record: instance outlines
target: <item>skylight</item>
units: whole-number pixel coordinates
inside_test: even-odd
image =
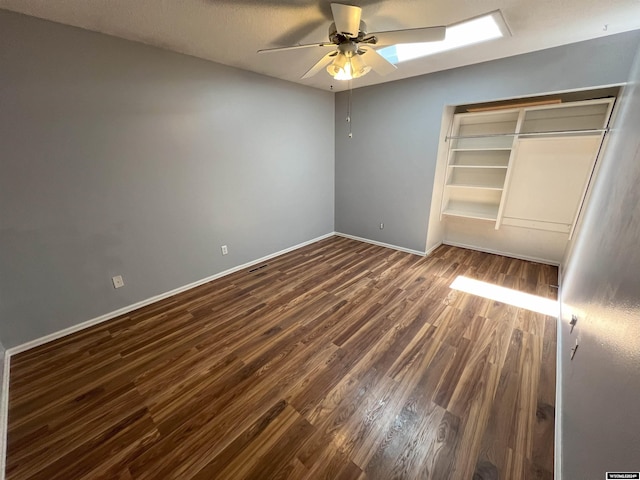
[[[388,47],[378,50],[380,54],[393,64],[438,53],[502,37],[509,34],[508,29],[499,10],[447,27],[444,40],[437,42],[402,44]]]

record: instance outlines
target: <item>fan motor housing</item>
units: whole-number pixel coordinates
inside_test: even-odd
[[[329,28],[329,33],[328,37],[331,42],[339,45],[344,42],[353,40],[360,41],[366,36],[367,32],[367,26],[365,22],[361,20],[359,26],[359,31],[357,37],[349,37],[342,34],[338,32],[336,27],[335,22],[332,22]]]

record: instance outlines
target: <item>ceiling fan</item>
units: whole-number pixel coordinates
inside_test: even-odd
[[[326,67],[327,72],[337,80],[347,80],[360,77],[372,70],[381,75],[386,75],[394,71],[397,67],[382,56],[374,47],[383,47],[406,43],[416,43],[444,40],[446,27],[440,26],[408,29],[368,33],[365,22],[361,20],[362,9],[356,6],[331,3],[331,8],[334,22],[329,26],[329,42],[316,43],[258,50],[258,53],[273,53],[298,49],[315,48],[332,49],[325,55],[303,75],[302,80],[314,76]]]

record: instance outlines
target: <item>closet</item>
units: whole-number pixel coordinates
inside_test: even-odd
[[[440,192],[440,219],[445,243],[558,264],[574,229],[606,131],[615,99],[608,97],[578,101],[555,101],[549,104],[513,107],[485,108],[453,115],[450,130],[440,147],[446,149],[446,166],[440,169],[442,185],[433,190]]]

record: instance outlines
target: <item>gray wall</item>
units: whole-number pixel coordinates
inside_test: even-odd
[[[626,81],[640,33],[631,32],[523,55],[360,89],[353,90],[351,115],[353,138],[348,138],[349,125],[346,121],[349,93],[345,92],[336,95],[336,213],[335,222],[337,231],[420,251],[425,250],[432,190],[443,110],[446,105],[455,105],[622,83]],[[385,224],[384,230],[378,229],[381,222]]]
[[[334,205],[334,102],[332,94],[94,33],[0,10],[0,335],[8,348],[333,231]],[[125,287],[114,291],[110,278],[118,273],[124,276]],[[220,245],[228,244],[230,255],[221,257]]]
[[[562,479],[603,479],[606,471],[640,471],[640,144],[640,49],[630,79],[630,86],[626,87],[618,115],[611,131],[608,144],[600,161],[600,170],[576,241],[566,265],[562,291],[562,313],[560,366],[562,378],[561,401]],[[569,334],[568,320],[573,312],[580,318],[573,333]],[[569,361],[570,351],[577,337],[580,345],[573,361]]]

